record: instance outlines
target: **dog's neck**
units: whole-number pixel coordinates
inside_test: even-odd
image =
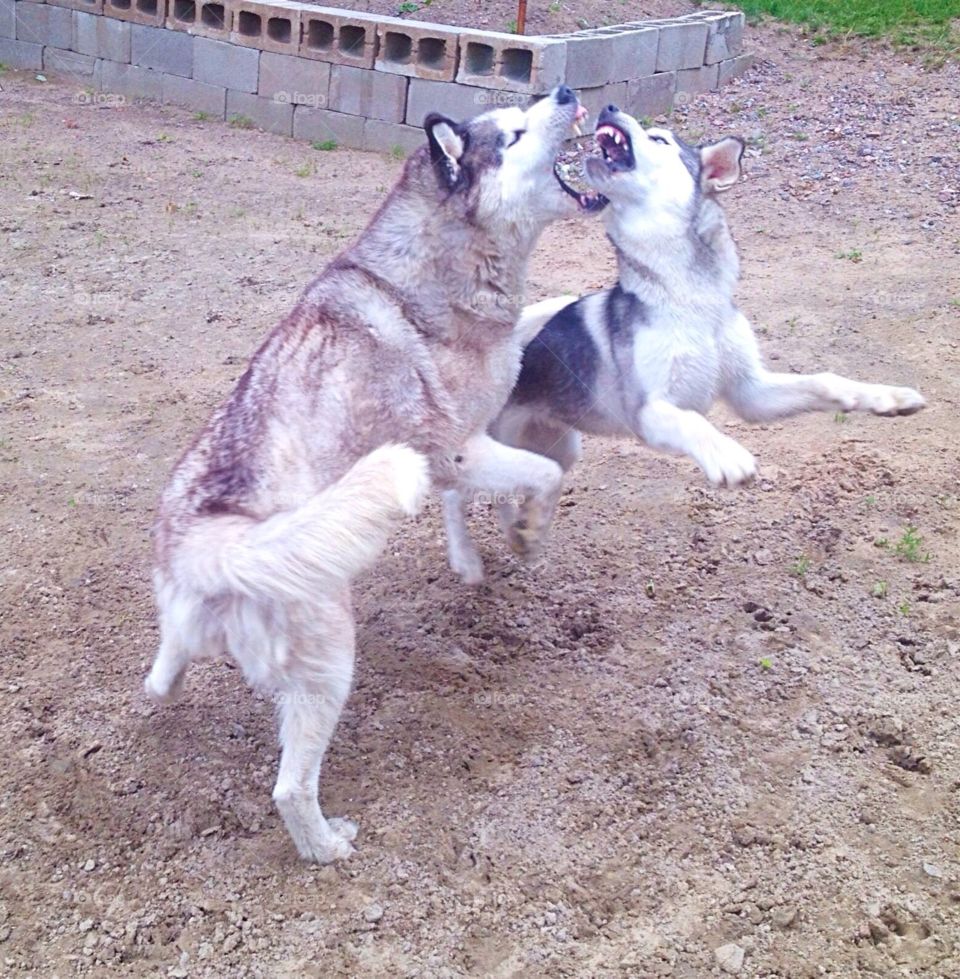
[[[607,235],[617,253],[620,284],[626,290],[655,305],[668,303],[681,305],[731,303],[739,272],[738,257],[722,211],[715,199],[705,198],[698,201],[691,216],[653,214],[640,208],[609,211],[606,221]]]
[[[349,263],[380,279],[396,294],[404,297],[405,311],[421,334],[442,343],[468,341],[480,345],[497,343],[511,331],[523,306],[523,295],[529,258],[542,229],[527,225],[509,225],[494,232],[480,227],[467,214],[454,217],[424,195],[414,193],[401,181],[355,244],[343,254],[337,263]]]

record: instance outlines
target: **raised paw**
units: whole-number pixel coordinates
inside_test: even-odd
[[[878,415],[887,416],[907,415],[915,413],[925,407],[926,401],[920,393],[910,388],[879,385],[871,385],[868,395],[862,399],[861,407]]]
[[[507,540],[512,552],[525,561],[532,560],[539,556],[543,549],[544,543],[542,536],[539,532],[529,526],[528,520],[520,519],[510,526],[506,532]]]
[[[725,436],[719,438],[702,447],[697,460],[710,482],[719,486],[733,487],[751,480],[756,474],[756,463],[752,454],[737,442]]]

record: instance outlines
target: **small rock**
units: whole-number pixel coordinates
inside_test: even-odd
[[[799,909],[795,906],[785,906],[778,909],[772,913],[771,920],[776,927],[785,930],[790,928],[796,923],[799,916]]]
[[[225,937],[222,946],[222,950],[225,955],[235,950],[240,943],[241,937],[240,932],[232,932]]]
[[[715,957],[718,965],[726,972],[730,974],[736,974],[740,972],[744,962],[745,950],[740,946],[734,943],[730,943],[715,949]]]
[[[78,929],[81,934],[84,934],[90,931],[94,927],[94,922],[92,918],[88,918],[80,921],[78,925]]]
[[[83,865],[82,869],[87,872],[90,872],[94,870],[96,865],[94,859],[88,859]]]
[[[370,923],[377,923],[383,918],[384,912],[383,908],[379,905],[373,904],[367,907],[363,913],[364,920]]]
[[[924,862],[923,867],[924,872],[929,876],[936,879],[942,879],[944,875],[942,869],[938,866],[932,863]]]

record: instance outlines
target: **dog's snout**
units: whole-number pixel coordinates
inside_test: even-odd
[[[564,84],[559,86],[555,91],[555,101],[560,105],[565,105],[570,103],[576,101],[576,96],[573,90],[568,86]]]
[[[606,111],[611,114],[616,114],[620,112],[619,107],[615,104],[612,103],[607,105]]]
[[[598,124],[602,124],[609,121],[621,112],[619,108],[616,104],[611,103],[604,107],[601,111],[598,118]]]

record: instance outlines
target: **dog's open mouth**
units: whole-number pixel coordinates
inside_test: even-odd
[[[569,177],[571,173],[570,163],[567,157],[571,154],[563,151],[554,162],[554,175],[561,189],[576,201],[581,210],[585,212],[595,212],[601,210],[609,203],[606,197],[599,193],[588,189],[580,189],[568,182],[564,174]],[[578,137],[582,136],[580,125],[588,116],[588,110],[581,105],[578,109],[572,127],[574,134]]]
[[[635,159],[630,138],[626,132],[615,125],[609,123],[605,123],[596,130],[595,138],[610,172],[620,172],[632,170],[635,166]]]

